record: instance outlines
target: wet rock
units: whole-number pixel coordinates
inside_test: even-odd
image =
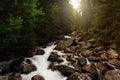
[[[106,63],[98,62],[96,65],[97,68],[99,69],[100,73],[103,73],[107,71],[108,70],[107,65]]]
[[[114,59],[110,60],[108,62],[113,65],[117,68],[120,69],[120,60]]]
[[[91,39],[86,42],[90,43],[95,43],[96,41],[96,39]]]
[[[16,71],[16,67],[22,62],[18,59],[14,59],[10,61],[6,61],[0,62],[0,74],[4,75],[5,74]]]
[[[56,37],[58,40],[64,40],[65,39],[64,35],[61,35]]]
[[[74,62],[73,66],[75,69],[76,70],[79,72],[81,72],[81,66],[79,64],[75,63]]]
[[[48,67],[48,69],[54,70],[55,63],[54,65],[54,63],[50,63]]]
[[[80,52],[79,53],[81,52],[81,47],[82,46],[78,45],[76,47],[76,52]]]
[[[76,52],[77,46],[72,46],[68,48],[64,48],[66,49],[64,51],[68,53],[71,53]]]
[[[29,50],[27,54],[24,54],[25,57],[32,57],[37,54],[36,53],[36,52],[31,50]]]
[[[117,50],[117,45],[115,44],[111,44],[110,47],[111,48],[115,50]]]
[[[105,75],[105,80],[120,80],[120,71],[116,70],[110,70],[106,72]]]
[[[75,73],[73,74],[66,79],[69,80],[92,80],[92,78],[88,75],[83,73],[79,74],[81,73]]]
[[[8,78],[8,80],[22,80],[21,74],[19,73],[11,73]]]
[[[46,52],[42,49],[44,48],[40,48],[36,53],[36,55],[44,55],[45,53]]]
[[[12,65],[12,68],[10,69],[13,69],[12,72],[19,72],[22,68],[21,63],[22,65],[22,61],[21,60],[17,58],[18,59],[13,59],[10,64]]]
[[[79,44],[80,41],[82,41],[82,37],[77,37],[79,38],[75,38],[75,43],[78,44]]]
[[[104,47],[103,46],[99,46],[95,48],[94,51],[97,52],[105,50],[104,49]]]
[[[110,49],[108,50],[107,51],[107,52],[109,59],[113,59],[118,58],[119,55],[118,54],[116,50]]]
[[[92,73],[90,74],[97,75],[98,74],[95,64],[91,64],[93,63],[86,65],[82,68],[82,71]]]
[[[10,75],[7,74],[2,76],[0,74],[0,80],[8,80],[8,76]]]
[[[83,48],[81,49],[86,50],[92,47],[92,44],[91,43],[87,43],[81,47]]]
[[[36,69],[35,65],[31,64],[23,64],[23,68],[22,73],[28,74],[29,73],[36,70]]]
[[[66,53],[72,53],[76,52],[77,48],[78,50],[80,46],[78,45],[74,46],[70,46],[69,48],[65,48],[64,51]]]
[[[77,46],[71,46],[70,48],[71,52],[75,52],[77,48]]]
[[[102,61],[105,61],[109,59],[107,54],[105,53],[103,54],[101,54],[100,57]]]
[[[87,62],[86,58],[82,57],[78,59],[78,62],[80,66],[83,66],[87,64]]]
[[[76,70],[70,67],[63,65],[56,65],[55,67],[54,65],[54,70],[57,70],[61,72],[63,74],[61,75],[68,76],[69,76],[75,72],[76,72]]]
[[[31,80],[46,80],[40,75],[36,75],[34,76],[33,76]]]
[[[16,66],[22,63],[20,60],[20,59],[17,58],[10,61],[10,63],[11,65]]]
[[[63,50],[67,47],[71,46],[74,40],[75,39],[69,39],[65,40],[63,42],[63,40],[59,42],[57,46],[54,48],[58,50]]]
[[[69,53],[73,52],[70,48],[66,48],[65,47],[64,52]]]
[[[77,60],[76,59],[74,55],[75,54],[68,54],[66,58],[66,60],[70,62],[71,64],[76,63]]]
[[[99,57],[93,56],[91,56],[87,58],[89,59],[87,60],[97,62],[101,60],[101,58]]]
[[[39,51],[43,50],[43,48],[39,46],[37,46],[33,48],[32,51],[36,52]]]
[[[109,62],[105,62],[106,65],[109,70],[111,70],[115,69],[115,66],[110,64]]]
[[[92,55],[92,51],[88,50],[84,50],[86,51],[81,52],[81,55],[85,57],[88,57]]]
[[[39,47],[35,47],[31,50],[29,50],[29,55],[28,53],[29,57],[31,57],[35,55],[43,55],[45,52],[43,48],[38,46]]]
[[[102,54],[106,53],[107,52],[103,50],[103,51],[94,52],[93,55],[94,56],[98,57]]]
[[[66,60],[70,62],[71,64],[76,63],[76,60],[73,58],[67,58]]]
[[[0,65],[0,74],[4,75],[5,74],[11,72],[11,66],[8,64],[4,64],[6,65]]]
[[[26,63],[31,64],[32,62],[30,59],[26,59]]]
[[[86,46],[86,42],[84,41],[80,41],[82,42],[77,43],[82,46]]]
[[[47,43],[45,47],[46,49],[46,46],[50,46],[54,44],[54,42],[49,42],[51,43]]]
[[[60,60],[60,55],[57,54],[57,52],[52,52],[48,58],[48,61],[61,63],[62,62],[64,61],[61,59]]]

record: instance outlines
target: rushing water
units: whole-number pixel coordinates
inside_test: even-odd
[[[56,71],[51,71],[53,70],[49,69],[48,68],[50,64],[51,63],[47,60],[49,56],[51,53],[52,52],[57,52],[58,55],[60,55],[62,60],[64,60],[64,62],[57,64],[56,62],[55,65],[59,65],[60,64],[68,66],[74,68],[71,64],[70,66],[69,63],[66,59],[66,58],[65,54],[61,51],[54,50],[54,49],[56,46],[57,45],[52,45],[50,46],[49,46],[44,49],[45,53],[44,55],[36,55],[31,58],[27,58],[25,59],[30,59],[35,66],[36,66],[37,70],[37,71],[32,72],[28,74],[22,74],[22,80],[31,80],[32,77],[36,75],[42,75],[40,76],[44,77],[45,80],[65,80],[68,78],[63,76],[62,76],[60,72]],[[72,37],[65,35],[67,36],[63,36],[67,39],[72,38]],[[116,67],[112,65],[108,63],[108,64],[114,68],[115,70],[119,70],[115,68]],[[87,63],[87,64],[91,64],[91,63],[86,57]],[[100,80],[105,80],[103,78],[101,79],[100,77]],[[101,72],[98,70],[97,68],[98,72]]]
[[[66,77],[63,76],[59,73],[61,72],[55,71],[51,71],[53,70],[48,69],[48,67],[50,63],[51,62],[47,61],[48,58],[50,54],[53,50],[55,47],[55,45],[51,45],[53,46],[50,46],[44,49],[45,50],[45,54],[43,55],[37,55],[31,58],[29,58],[32,62],[37,68],[37,71],[32,72],[28,74],[22,74],[22,80],[31,80],[31,78],[35,75],[39,75],[43,76],[45,80],[66,80]]]

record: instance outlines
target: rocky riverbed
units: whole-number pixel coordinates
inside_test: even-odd
[[[4,62],[0,62],[0,80],[120,80],[120,56],[116,49],[116,45],[114,44],[107,44],[96,46],[95,44],[97,40],[96,39],[84,40],[84,34],[74,32],[76,33],[73,33],[68,36],[66,35],[65,37],[64,35],[58,36],[56,41],[54,42],[52,42],[44,46],[40,46],[36,47],[31,50],[29,55],[32,57],[28,58],[20,58],[14,59],[10,61]]]

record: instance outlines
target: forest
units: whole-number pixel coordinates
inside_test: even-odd
[[[94,46],[104,46],[105,51],[107,51],[110,47],[114,53],[114,50],[118,53],[113,55],[112,57],[116,57],[115,55],[119,55],[117,58],[118,62],[117,68],[120,69],[120,63],[119,61],[120,57],[120,0],[0,0],[0,74],[2,74],[2,71],[1,62],[5,61],[9,61],[13,60],[12,64],[16,65],[14,60],[12,59],[19,59],[22,61],[23,58],[29,57],[33,57],[33,50],[37,50],[39,49],[35,47],[46,47],[51,44],[49,43],[54,43],[54,42],[58,45],[55,49],[59,50],[63,50],[72,53],[78,53],[76,49],[75,52],[72,46],[72,48],[67,48],[74,45],[75,46],[81,46],[84,44],[75,42],[77,40],[78,36],[86,43],[91,42],[90,40],[95,41],[95,42],[89,50],[96,50],[96,48],[93,49]],[[65,37],[68,37],[66,38],[74,37],[73,44],[69,39],[68,43],[64,44],[63,45],[64,41],[62,43],[61,37],[65,35],[70,35]],[[120,72],[118,78],[111,78],[105,79],[106,80],[119,80],[120,78]],[[70,78],[63,80],[78,80],[80,79],[70,77]],[[103,79],[99,79],[95,77],[94,79],[89,79],[88,80],[103,80]],[[78,50],[81,54],[83,49],[80,48],[81,49]],[[22,80],[20,79],[7,79],[10,80]],[[41,78],[42,79],[31,79],[34,80],[45,80]],[[41,48],[39,54],[45,51],[41,51]],[[76,33],[73,37],[72,33]],[[54,63],[55,60],[57,60],[52,58]],[[11,74],[15,76],[18,74]],[[5,80],[3,79],[0,78],[0,80]],[[49,79],[51,80],[56,80],[54,79]],[[28,80],[26,79],[21,79],[24,80]],[[83,63],[84,65],[84,61],[83,59]],[[67,72],[66,74],[63,76],[66,76]],[[11,72],[11,69],[10,71],[7,72]],[[93,59],[96,60],[96,58]],[[58,62],[60,61],[59,59]],[[60,79],[55,79],[58,80]],[[82,80],[87,80],[85,79]]]

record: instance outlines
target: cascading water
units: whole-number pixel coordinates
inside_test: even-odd
[[[37,68],[37,71],[32,72],[28,74],[22,74],[22,80],[31,80],[31,78],[35,75],[39,75],[43,76],[45,80],[66,80],[66,77],[62,76],[58,71],[53,71],[49,69],[48,71],[48,67],[50,63],[51,62],[47,61],[47,60],[50,54],[53,50],[55,47],[55,45],[51,45],[53,46],[50,46],[44,49],[45,50],[45,54],[41,56],[42,55],[37,55],[31,58],[29,58],[32,62]]]
[[[48,60],[49,55],[50,57],[51,52],[56,52],[60,57],[63,61],[64,62],[58,63],[54,63],[54,67],[56,65],[64,65],[69,67],[70,69],[70,67],[74,69],[76,69],[74,65],[71,64],[69,60],[67,60],[68,56],[69,55],[65,54],[65,52],[61,50],[62,51],[55,50],[53,49],[57,46],[55,45],[51,45],[44,49],[45,53],[44,55],[36,55],[31,58],[27,58],[25,59],[29,59],[33,62],[31,63],[34,64],[36,66],[37,70],[37,71],[32,72],[28,74],[22,74],[21,77],[22,75],[22,80],[31,80],[32,77],[36,75],[40,75],[40,76],[44,77],[44,80],[67,80],[67,77],[62,76],[62,75],[61,73],[57,71],[53,71],[50,69],[48,69],[49,65],[51,64]],[[104,76],[103,78],[104,75],[100,73],[100,70],[96,67],[99,77],[97,77],[99,78],[95,80],[99,80],[98,79],[101,80],[104,80]],[[85,65],[95,64],[95,67],[97,63],[95,62],[89,61],[89,59],[87,58],[83,59],[87,61],[87,64]],[[113,71],[120,71],[119,69],[116,69],[116,67],[107,62],[108,64],[109,65],[115,70]],[[74,59],[71,60],[77,59],[78,62],[79,56],[80,55],[82,57],[84,57],[80,54],[76,57],[76,56],[75,54]],[[73,37],[69,36],[65,35],[67,36],[64,36],[65,39],[69,39]],[[85,77],[86,76],[81,76],[84,78],[79,77],[82,78],[79,80],[86,80]],[[106,62],[102,62],[105,63],[106,63]],[[93,79],[88,79],[91,80]],[[88,76],[87,78],[89,78]],[[68,78],[69,80],[69,77]]]

